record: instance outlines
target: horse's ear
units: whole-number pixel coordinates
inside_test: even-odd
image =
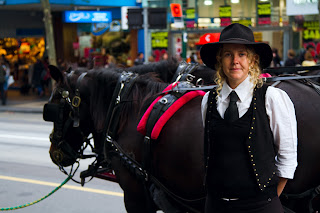
[[[48,68],[49,68],[51,77],[56,81],[59,82],[63,80],[63,76],[61,71],[55,66],[53,65],[49,65]]]

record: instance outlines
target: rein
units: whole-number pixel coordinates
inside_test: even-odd
[[[308,208],[310,213],[314,212],[312,205],[312,202],[314,198],[320,195],[320,185],[316,187],[308,190],[302,193],[298,194],[285,194],[285,193],[280,196],[288,200],[289,199],[300,199],[310,197]],[[294,213],[293,211],[289,209],[289,213]],[[286,209],[288,209],[287,206]]]

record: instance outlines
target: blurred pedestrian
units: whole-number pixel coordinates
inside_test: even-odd
[[[156,62],[155,61],[155,59],[153,55],[150,55],[148,58],[148,63]]]
[[[6,105],[6,95],[5,91],[6,77],[6,71],[3,65],[4,65],[4,62],[1,58],[0,63],[0,92],[2,103],[2,105]]]
[[[40,59],[37,59],[37,60],[33,67],[32,83],[32,87],[34,88],[37,95],[41,97],[44,93],[43,88],[42,79],[44,75],[44,72],[47,72],[43,69],[45,69],[44,65]]]
[[[139,54],[138,52],[138,57],[135,59],[134,64],[135,65],[142,65],[144,62],[144,55],[141,51]]]
[[[281,61],[280,57],[278,53],[278,49],[274,48],[272,48],[273,58],[273,59],[271,63],[271,67],[281,67],[281,65],[280,61]]]
[[[164,52],[161,57],[161,60],[168,60],[169,56],[167,52]]]
[[[115,68],[117,66],[117,62],[114,56],[113,56],[109,54],[107,60],[107,65],[106,63],[105,68]]]
[[[285,62],[284,66],[297,66],[295,65],[299,64],[297,59],[295,57],[296,55],[294,50],[293,49],[289,49],[287,54],[288,57]]]
[[[312,52],[307,51],[305,54],[304,58],[306,59],[302,62],[302,64],[300,65],[305,66],[312,66],[316,65],[316,62],[315,62],[313,57],[311,53]]]
[[[82,57],[78,63],[78,67],[80,67],[87,68],[88,66],[88,60],[84,57]]]
[[[310,45],[307,45],[306,49],[300,54],[299,61],[301,65],[302,63],[305,59],[305,54],[308,52],[310,52],[312,56],[312,53],[315,49],[313,45],[309,44]]]

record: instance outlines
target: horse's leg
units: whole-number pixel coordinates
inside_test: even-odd
[[[151,198],[148,199],[144,188],[144,184],[135,177],[129,172],[127,168],[124,167],[118,159],[112,161],[112,167],[118,169],[115,169],[116,176],[120,186],[123,189],[124,193],[124,199],[125,207],[128,213],[154,213],[156,212],[156,208],[154,203],[150,200]]]

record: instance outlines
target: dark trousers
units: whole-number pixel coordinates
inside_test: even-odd
[[[4,89],[4,83],[0,83],[0,93],[1,95],[2,105],[5,105],[6,103],[6,93]]]
[[[232,200],[229,201],[223,200],[220,198],[216,198],[208,196],[207,197],[205,208],[205,213],[283,213],[284,211],[282,207],[282,205],[278,196],[276,196],[272,198],[260,198]]]

